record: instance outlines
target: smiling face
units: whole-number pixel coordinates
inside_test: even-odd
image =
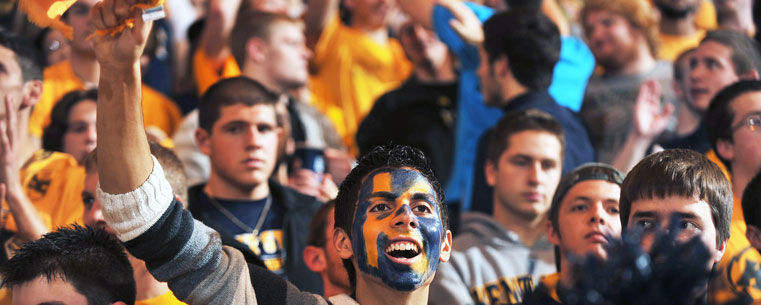
[[[429,283],[432,279],[443,252],[449,249],[441,244],[445,237],[436,194],[432,186],[420,172],[407,168],[378,169],[367,176],[361,186],[352,228],[353,235],[352,246],[357,265],[362,273],[378,278],[385,284],[396,290],[411,291]]]
[[[642,199],[632,202],[629,216],[628,227],[633,228],[639,227],[645,231],[642,240],[642,248],[649,252],[655,239],[656,229],[664,232],[670,228],[670,220],[673,214],[677,215],[680,223],[676,227],[681,230],[677,237],[678,242],[687,242],[697,236],[708,249],[711,255],[711,259],[707,264],[707,268],[720,261],[726,246],[726,240],[717,246],[717,232],[711,214],[711,209],[707,201],[679,196],[670,196],[665,198]]]
[[[637,55],[637,50],[640,44],[646,43],[644,37],[640,31],[634,28],[628,20],[623,16],[602,10],[589,12],[584,21],[584,30],[589,43],[589,46],[599,64],[606,69],[615,69],[625,64],[634,59]]]
[[[619,206],[620,188],[617,184],[602,180],[588,180],[577,183],[569,190],[561,203],[558,211],[557,232],[550,223],[548,238],[553,244],[558,245],[564,258],[569,253],[579,256],[592,254],[602,259],[607,259],[607,252],[605,248],[608,242],[606,237],[619,237],[621,233],[621,224],[619,216]]]

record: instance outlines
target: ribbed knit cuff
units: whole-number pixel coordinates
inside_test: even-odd
[[[97,196],[101,204],[103,215],[108,225],[115,231],[118,238],[125,242],[138,237],[156,223],[172,203],[174,196],[171,186],[166,179],[162,168],[157,159],[152,156],[153,162],[153,170],[149,177],[138,189],[122,194],[110,194],[103,191],[98,182],[97,189]]]

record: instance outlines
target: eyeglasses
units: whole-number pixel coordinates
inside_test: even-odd
[[[734,126],[732,128],[732,132],[736,131],[746,125],[750,132],[751,131],[757,131],[761,130],[761,115],[753,115],[745,118]]]

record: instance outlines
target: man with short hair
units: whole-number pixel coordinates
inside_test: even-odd
[[[603,260],[607,259],[607,248],[610,238],[619,238],[621,233],[621,223],[619,213],[619,197],[624,175],[609,165],[594,163],[577,167],[562,178],[553,197],[549,212],[549,220],[546,227],[548,239],[555,245],[555,260],[558,272],[543,278],[534,293],[526,298],[523,304],[564,304],[563,296],[560,291],[572,289],[578,279],[584,276],[576,273],[574,268],[588,256]]]
[[[47,234],[41,239],[28,243],[18,251],[14,257],[0,267],[3,287],[11,287],[13,294],[13,304],[23,305],[52,304],[105,304],[130,305],[135,303],[135,282],[132,275],[132,268],[127,258],[126,252],[120,242],[102,229],[86,228],[77,225],[72,228],[62,228]]]
[[[722,276],[712,281],[709,295],[714,302],[721,302],[731,299],[738,295],[751,297],[755,300],[761,299],[761,290],[747,279],[752,278],[761,278],[761,255],[755,251],[747,251],[751,246],[745,235],[746,229],[741,202],[741,197],[747,188],[748,183],[761,169],[761,122],[761,80],[742,80],[721,90],[711,101],[705,121],[709,141],[717,156],[731,173],[731,185],[734,196],[734,212],[731,216],[731,235],[727,243],[726,252],[718,267]]]
[[[605,0],[590,0],[585,2],[579,16],[590,47],[596,59],[600,72],[591,78],[587,87],[580,114],[589,129],[593,145],[597,152],[597,161],[610,164],[622,150],[633,122],[633,111],[637,98],[639,89],[643,82],[652,79],[657,80],[661,87],[660,98],[661,104],[675,104],[671,88],[671,63],[654,59],[658,50],[658,23],[652,8],[648,1],[634,0],[609,1]]]
[[[684,149],[671,149],[650,155],[638,163],[627,176],[623,183],[620,202],[621,220],[625,235],[628,230],[641,230],[643,235],[641,243],[646,252],[650,250],[656,237],[656,232],[661,232],[676,228],[681,230],[675,234],[678,242],[686,242],[696,237],[708,250],[708,259],[705,263],[705,271],[709,272],[726,257],[730,235],[730,223],[732,216],[732,191],[729,183],[719,167],[701,153]],[[718,270],[721,274],[718,278],[714,278],[710,282],[723,281],[724,274],[723,268]],[[708,290],[709,301],[717,298],[714,291]],[[671,220],[679,221],[678,225],[671,224]],[[720,302],[734,300],[733,296]]]
[[[553,97],[547,91],[551,83],[554,68],[560,55],[560,37],[556,26],[540,11],[516,9],[496,14],[483,24],[484,42],[481,48],[481,65],[478,71],[485,104],[502,108],[505,113],[530,109],[536,109],[548,113],[558,121],[563,129],[565,143],[574,143],[565,147],[562,168],[565,172],[585,163],[594,161],[595,153],[586,128],[578,116],[568,108],[558,105]],[[479,142],[474,172],[472,200],[472,210],[491,214],[490,200],[493,189],[486,184],[484,173],[486,159],[490,158],[487,151],[488,141],[491,131],[487,130]]]
[[[323,286],[323,296],[326,298],[342,294],[350,294],[351,290],[348,275],[333,243],[333,234],[335,223],[334,219],[335,209],[335,201],[331,200],[322,206],[314,215],[309,225],[309,231],[307,234],[307,242],[308,246],[304,249],[303,258],[307,266],[312,271],[319,274],[322,280]]]
[[[487,182],[495,189],[492,199],[493,216],[475,212],[463,214],[460,234],[455,241],[450,264],[442,265],[432,285],[431,304],[479,304],[493,298],[498,298],[510,304],[521,304],[522,297],[531,292],[540,276],[555,272],[553,261],[553,247],[547,239],[546,232],[547,214],[551,200],[560,179],[565,141],[563,130],[559,122],[550,115],[534,109],[507,113],[495,127],[490,137],[485,174]]]
[[[199,127],[196,131],[196,141],[201,151],[210,158],[211,172],[208,182],[189,188],[188,209],[195,217],[220,233],[226,245],[230,245],[248,254],[261,258],[270,270],[287,278],[299,288],[319,293],[321,289],[319,278],[309,271],[300,256],[305,246],[309,220],[321,204],[313,197],[301,194],[270,179],[276,164],[279,139],[282,132],[280,119],[275,110],[279,97],[254,80],[242,76],[222,80],[209,88],[202,98],[199,107]]]

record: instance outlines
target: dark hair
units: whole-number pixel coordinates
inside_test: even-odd
[[[563,159],[565,148],[565,139],[564,132],[561,125],[555,118],[548,114],[539,110],[533,109],[509,112],[502,117],[495,126],[490,136],[487,153],[487,161],[497,164],[502,153],[509,148],[509,140],[512,135],[520,132],[529,130],[544,131],[552,134],[556,136],[561,145],[560,161]]]
[[[34,80],[43,80],[42,69],[42,57],[38,49],[29,41],[11,31],[0,28],[0,45],[11,50],[15,55],[17,61],[21,69],[23,82]]]
[[[562,177],[557,187],[551,202],[549,213],[549,219],[555,232],[560,236],[559,223],[559,211],[562,205],[563,200],[570,189],[577,184],[584,181],[593,180],[605,181],[616,184],[621,188],[624,178],[624,174],[613,167],[609,165],[601,163],[587,163],[574,169]],[[559,249],[556,245],[555,250],[555,260],[557,269],[560,270],[560,258]]]
[[[434,175],[430,163],[421,150],[407,146],[398,146],[391,149],[379,146],[360,158],[356,167],[352,169],[340,186],[338,195],[335,200],[336,204],[335,211],[335,227],[343,229],[351,239],[352,235],[351,230],[359,195],[359,191],[366,176],[376,170],[386,168],[411,168],[421,173],[431,184],[436,194],[437,203],[444,232],[448,231],[448,224],[447,207],[444,201],[444,196],[439,181]],[[344,259],[343,263],[348,273],[352,289],[356,284],[356,272],[350,259]]]
[[[134,305],[136,294],[136,286],[133,275],[133,270],[122,244],[115,238],[102,229],[74,225],[69,228],[65,227],[46,234],[40,239],[28,243],[18,250],[12,258],[0,267],[0,273],[3,277],[2,286],[9,288],[27,283],[43,276],[49,281],[59,279],[72,285],[78,293],[86,297],[89,305],[109,304],[119,301]]]
[[[755,80],[741,80],[726,87],[720,91],[714,96],[709,105],[705,120],[706,132],[711,146],[717,156],[721,161],[730,171],[732,170],[730,162],[721,155],[717,149],[717,144],[719,140],[724,140],[732,143],[732,124],[735,115],[730,106],[732,102],[740,96],[752,92],[757,92],[761,91],[761,81]]]
[[[265,41],[270,41],[272,32],[272,26],[278,23],[302,24],[300,20],[289,17],[288,15],[276,13],[259,11],[253,11],[249,9],[242,9],[238,14],[233,28],[231,34],[230,45],[233,56],[238,64],[242,69],[245,62],[246,54],[246,45],[251,38],[258,38]]]
[[[747,225],[753,225],[761,229],[761,170],[759,173],[748,183],[742,196],[742,208],[744,216],[744,219]]]
[[[66,94],[56,103],[51,111],[50,124],[44,129],[42,139],[42,148],[49,151],[54,151],[63,152],[63,139],[69,127],[68,121],[71,110],[79,103],[86,100],[97,102],[97,89],[79,90],[72,91]]]
[[[186,204],[188,188],[187,183],[187,177],[183,165],[175,153],[171,149],[164,147],[153,141],[149,141],[149,146],[151,154],[157,159],[163,170],[166,178],[168,180],[174,194],[178,196],[183,203]],[[86,173],[93,173],[97,172],[97,148],[88,154],[83,163]]]
[[[240,104],[251,106],[262,104],[272,106],[274,108],[279,99],[278,95],[271,92],[258,82],[246,77],[236,77],[221,80],[210,87],[201,98],[199,105],[199,127],[211,133],[214,123],[220,118],[222,107]],[[276,115],[279,127],[281,121],[280,117]]]
[[[730,30],[717,30],[707,32],[700,44],[710,41],[716,42],[730,49],[731,53],[731,59],[734,69],[736,75],[741,75],[753,71],[761,74],[761,53],[759,53],[759,47],[758,43],[743,33]]]
[[[328,221],[329,214],[335,206],[335,200],[330,200],[319,208],[312,217],[309,226],[309,232],[307,232],[307,245],[315,246],[317,247],[324,248],[326,243],[326,237],[325,230],[327,229]]]
[[[502,56],[506,57],[511,72],[518,82],[531,90],[540,90],[547,89],[551,84],[555,65],[559,58],[561,43],[559,31],[555,24],[539,11],[532,9],[515,9],[495,14],[483,24],[485,38],[483,46],[488,56],[488,63],[481,64],[491,64]]]
[[[684,149],[671,149],[649,155],[638,163],[628,174],[623,181],[620,202],[620,214],[623,231],[626,230],[632,205],[634,201],[675,196],[693,198],[706,201],[710,208],[713,223],[717,233],[716,242],[717,246],[729,238],[732,213],[733,197],[730,184],[718,166],[702,154],[692,150]]]

